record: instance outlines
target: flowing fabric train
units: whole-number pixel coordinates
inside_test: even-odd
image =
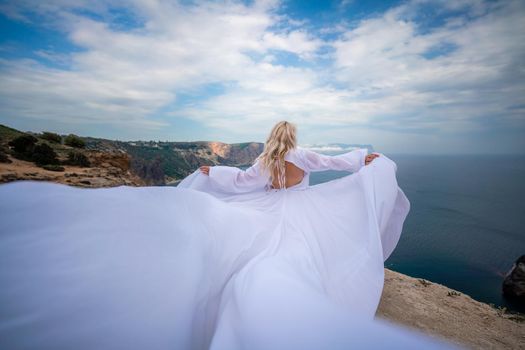
[[[402,328],[373,319],[383,286],[383,263],[397,244],[409,206],[408,200],[397,185],[394,162],[383,155],[356,173],[330,182],[297,190],[263,191],[229,194],[219,191],[208,178],[197,171],[189,176],[177,187],[125,187],[82,189],[57,184],[26,181],[0,184],[0,349],[232,349],[407,348],[442,348],[449,345]]]

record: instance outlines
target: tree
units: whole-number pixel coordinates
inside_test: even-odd
[[[12,147],[14,152],[19,155],[27,157],[31,155],[37,141],[37,139],[33,136],[28,134],[24,134],[15,138],[7,144]]]
[[[39,166],[46,165],[54,164],[55,165],[59,164],[57,157],[57,155],[53,149],[47,144],[43,143],[44,144],[39,144],[35,146],[31,157],[34,162]]]
[[[70,134],[65,138],[64,143],[65,144],[72,147],[79,148],[84,148],[85,146],[85,141],[81,138],[79,136],[72,134]]]
[[[47,141],[60,144],[62,142],[62,138],[59,134],[50,132],[44,132],[39,136],[43,139],[47,140]]]

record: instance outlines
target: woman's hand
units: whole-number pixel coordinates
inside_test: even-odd
[[[206,175],[209,175],[210,166],[202,166],[199,168],[202,173]]]
[[[371,153],[372,154],[368,154],[365,158],[365,165],[371,164],[369,163],[373,161],[376,157],[379,157],[379,154]]]

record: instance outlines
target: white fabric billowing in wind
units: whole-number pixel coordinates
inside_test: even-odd
[[[0,185],[0,348],[13,349],[265,349],[442,348],[445,344],[373,318],[384,286],[383,263],[396,246],[410,207],[409,201],[396,183],[396,164],[383,154],[364,167],[365,149],[330,157],[299,148],[285,158],[306,171],[302,183],[284,190],[266,189],[268,179],[257,163],[245,171],[233,167],[212,166],[209,177],[196,170],[176,187],[126,187],[83,189],[56,184],[27,181]],[[354,174],[312,187],[308,184],[310,172],[328,169],[349,170]]]

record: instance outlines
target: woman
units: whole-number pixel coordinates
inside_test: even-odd
[[[259,173],[261,167],[269,173],[269,181],[268,185],[272,188],[287,188],[299,184],[304,178],[304,170],[297,166],[292,162],[285,159],[285,155],[290,156],[297,151],[296,130],[296,126],[286,121],[282,121],[274,125],[266,142],[264,150],[257,158],[254,166],[249,169],[248,173],[252,172]],[[356,171],[355,166],[348,161],[345,157],[327,157],[304,149],[299,150],[304,153],[303,157],[310,166],[310,169],[315,171],[326,170],[345,170]],[[367,165],[375,158],[379,156],[378,154],[370,154],[365,156],[365,165]],[[209,175],[210,166],[203,166],[199,168],[204,174]],[[366,152],[366,149],[362,149],[361,152]],[[290,174],[289,175],[286,181],[286,174]]]
[[[273,127],[263,152],[247,171],[225,166],[202,167],[187,177],[176,187],[126,187],[84,189],[49,183],[21,181],[0,185],[0,348],[79,349],[302,349],[365,347],[439,348],[443,345],[398,328],[373,320],[383,287],[383,263],[397,244],[410,204],[395,179],[396,164],[382,154],[367,155],[365,148],[334,156],[326,156],[296,146],[295,127],[286,121]],[[328,169],[347,170],[354,174],[309,187],[309,173]]]
[[[238,271],[236,278],[228,282],[242,284],[246,289],[248,284],[244,279],[255,280],[259,269],[265,275],[278,276],[290,270],[289,279],[299,281],[303,284],[299,289],[283,288],[282,300],[298,300],[299,296],[313,291],[320,292],[325,300],[347,310],[351,314],[360,314],[370,319],[374,317],[381,295],[384,277],[383,264],[393,250],[399,239],[404,221],[409,211],[410,203],[397,184],[395,177],[396,164],[384,155],[370,154],[363,148],[335,156],[324,155],[296,146],[296,126],[286,121],[281,121],[273,127],[262,152],[251,167],[245,170],[226,166],[204,166],[181,182],[177,187],[198,190],[211,195],[232,206],[238,206],[257,214],[264,214],[268,222],[275,223],[265,248],[249,264]],[[315,186],[309,186],[310,172],[341,169],[354,173],[345,177]],[[278,290],[277,286],[285,281],[268,281],[264,288]],[[238,303],[242,302],[234,296],[223,297],[226,309],[229,303]],[[266,271],[266,265],[272,265]]]

